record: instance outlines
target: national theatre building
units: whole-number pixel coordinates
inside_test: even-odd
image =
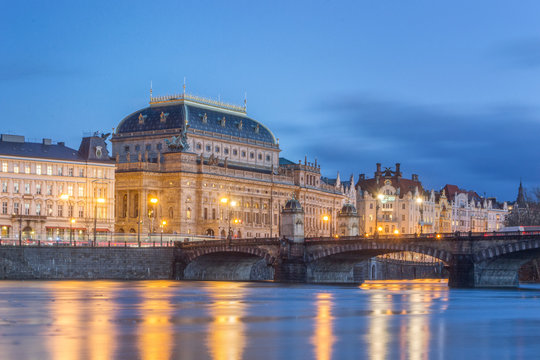
[[[278,237],[280,221],[280,209],[293,196],[301,202],[304,213],[305,236],[327,236],[338,233],[337,220],[343,205],[356,202],[356,193],[353,181],[341,182],[339,178],[329,180],[321,177],[320,166],[316,162],[294,162],[281,158],[279,142],[270,129],[261,123],[247,116],[246,106],[237,106],[184,94],[161,97],[151,97],[149,106],[128,115],[120,122],[111,139],[113,156],[116,161],[116,219],[115,230],[120,233],[153,233],[157,232],[225,237],[229,234],[235,237]]]

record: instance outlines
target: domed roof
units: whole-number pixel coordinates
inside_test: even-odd
[[[167,101],[153,102],[150,106],[130,114],[121,121],[116,130],[116,135],[137,135],[142,132],[165,130],[171,130],[171,132],[177,132],[182,129],[188,124],[188,133],[201,131],[212,137],[212,133],[220,137],[226,135],[235,137],[246,142],[257,141],[277,145],[276,139],[270,130],[260,123],[246,116],[245,112],[237,109],[231,110],[225,107],[207,105],[193,101],[187,101],[187,94],[185,99],[175,99]]]
[[[344,204],[342,208],[339,215],[344,216],[357,216],[357,211],[354,205],[350,204]]]
[[[302,206],[298,200],[294,198],[293,198],[289,200],[285,203],[284,210],[286,212],[303,212]]]

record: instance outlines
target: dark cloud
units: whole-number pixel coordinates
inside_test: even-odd
[[[513,66],[523,68],[534,68],[540,66],[540,38],[531,38],[527,39],[522,39],[509,42],[497,47],[490,55],[494,54],[510,65]]]
[[[532,183],[540,183],[539,150],[540,118],[535,108],[513,105],[502,105],[476,109],[454,106],[423,105],[359,96],[342,98],[322,104],[316,111],[323,113],[318,124],[312,124],[305,137],[304,151],[318,158],[325,168],[331,170],[341,170],[342,174],[371,172],[375,162],[382,162],[384,166],[391,166],[396,162],[404,163],[404,171],[420,174],[428,184],[437,189],[447,183],[453,183],[507,199],[512,199],[520,176]]]

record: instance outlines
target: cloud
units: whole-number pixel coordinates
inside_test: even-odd
[[[403,171],[417,173],[436,189],[447,183],[453,183],[482,192],[507,198],[513,198],[517,182],[522,175],[529,182],[540,183],[538,136],[540,132],[540,119],[536,108],[514,105],[500,105],[477,109],[456,106],[424,105],[363,96],[349,96],[329,100],[319,104],[315,111],[320,113],[319,122],[309,127],[302,143],[307,153],[318,158],[325,169],[340,170],[342,174],[363,173],[373,169],[375,162],[382,162],[384,166],[390,166],[397,162],[404,163]]]
[[[500,58],[508,64],[515,67],[524,68],[535,68],[540,66],[540,38],[529,38],[527,39],[521,39],[506,43],[500,46],[496,47],[492,53]]]

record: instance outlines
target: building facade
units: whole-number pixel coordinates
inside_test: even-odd
[[[424,190],[417,174],[412,174],[411,179],[403,179],[399,162],[395,165],[395,169],[388,168],[382,169],[378,162],[373,178],[366,178],[364,174],[360,175],[356,185],[357,207],[361,233],[398,234],[402,233],[413,234],[444,232],[467,231],[480,232],[500,230],[503,226],[508,210],[506,203],[500,204],[493,198],[482,198],[474,192],[460,189],[454,185],[446,185],[440,192]]]
[[[2,239],[13,238],[44,240],[88,239],[88,235],[96,229],[99,235],[114,231],[114,202],[115,168],[114,162],[110,160],[104,139],[99,136],[84,137],[78,150],[70,148],[61,142],[54,145],[50,139],[45,139],[40,143],[26,142],[23,136],[9,135],[0,135],[0,226]]]
[[[328,236],[335,231],[337,214],[350,195],[340,181],[323,181],[317,162],[300,161],[295,163],[280,157],[279,143],[271,131],[261,123],[247,116],[246,108],[185,94],[163,97],[151,97],[150,105],[129,115],[120,122],[112,137],[113,156],[116,161],[116,232],[145,234],[157,232],[224,237],[278,237],[281,209],[293,194],[305,210],[304,227],[306,236]]]

